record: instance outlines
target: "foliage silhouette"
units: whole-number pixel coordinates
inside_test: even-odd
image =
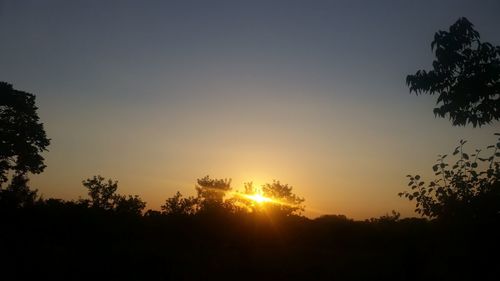
[[[258,213],[265,212],[267,216],[271,215],[280,216],[294,216],[299,215],[305,209],[302,205],[304,199],[299,197],[292,192],[292,187],[286,184],[282,184],[278,181],[275,181],[271,184],[265,184],[258,188],[254,186],[252,182],[244,183],[244,192],[232,192],[231,183],[231,179],[213,179],[208,176],[198,179],[195,188],[197,192],[197,197],[191,197],[183,198],[181,193],[177,192],[173,197],[167,199],[164,205],[161,206],[162,214],[171,215],[192,215],[200,213],[224,212],[237,214],[254,213]],[[262,202],[258,202],[259,198]]]
[[[263,210],[263,204],[260,204],[249,197],[255,194],[260,194],[263,192],[254,186],[253,182],[244,183],[244,191],[240,194],[238,193],[230,199],[232,203],[238,211],[248,211],[253,213],[257,213]]]
[[[450,27],[449,31],[438,31],[435,35],[431,47],[437,59],[433,61],[433,71],[418,70],[414,75],[408,75],[406,80],[411,92],[417,94],[426,93],[431,95],[438,94],[437,107],[433,109],[435,115],[441,117],[448,115],[453,125],[464,126],[469,123],[474,127],[488,124],[500,118],[500,46],[494,46],[489,43],[480,41],[480,35],[466,18],[460,18]]]
[[[436,221],[412,218],[401,218],[398,213],[364,221],[353,220],[341,215],[326,215],[316,219],[309,219],[295,214],[276,216],[271,220],[257,212],[240,212],[226,206],[237,193],[229,192],[223,201],[217,201],[218,211],[207,211],[194,212],[197,199],[192,197],[185,198],[179,193],[168,199],[162,212],[149,210],[143,217],[140,212],[122,212],[114,200],[102,201],[102,195],[94,208],[91,201],[66,201],[58,199],[40,199],[32,205],[25,205],[4,213],[0,222],[0,239],[5,242],[0,252],[1,278],[8,280],[29,280],[38,279],[61,280],[88,280],[96,277],[113,280],[235,280],[271,279],[276,280],[361,280],[372,278],[386,280],[427,280],[435,278],[442,280],[474,279],[480,271],[485,280],[494,280],[499,273],[497,253],[500,247],[496,242],[500,231],[480,225],[459,229],[446,228]],[[267,195],[295,198],[302,203],[302,198],[293,195],[291,187],[276,181],[267,185]],[[86,180],[96,186],[103,185],[112,198],[133,199],[138,197],[116,196],[115,181],[98,176]],[[251,184],[247,184],[249,195],[256,191]],[[210,183],[219,181],[208,178]],[[114,206],[107,210],[102,206]]]
[[[110,179],[106,182],[103,176],[97,175],[82,181],[83,186],[88,189],[88,194],[90,198],[90,206],[95,208],[99,208],[107,210],[111,210],[115,207],[115,203],[116,193],[118,186],[118,182]]]
[[[139,195],[130,196],[132,195],[124,196],[116,194],[118,187],[118,181],[114,181],[109,178],[106,182],[104,177],[97,175],[82,181],[83,186],[88,189],[88,193],[90,200],[86,199],[80,200],[80,204],[93,208],[117,212],[119,213],[135,215],[141,215],[146,203],[140,199]]]
[[[125,214],[134,215],[138,216],[142,214],[143,209],[146,207],[146,203],[137,195],[132,196],[132,195],[125,196],[123,195],[116,195],[114,199],[115,208],[113,209],[118,213]]]
[[[491,153],[485,157],[480,157],[481,150],[477,149],[472,155],[463,151],[466,141],[461,140],[459,145],[454,150],[453,155],[459,157],[450,169],[449,164],[445,162],[446,155],[439,155],[437,162],[433,167],[437,179],[431,181],[426,185],[419,175],[408,175],[409,181],[408,185],[412,191],[405,191],[399,194],[410,200],[416,200],[416,212],[426,217],[453,221],[476,220],[489,220],[500,221],[500,163],[498,159],[500,155],[500,137],[496,144],[486,147]]]
[[[276,200],[279,204],[270,204],[271,212],[273,212],[286,216],[297,214],[299,214],[305,209],[301,204],[306,200],[299,197],[292,192],[293,188],[287,184],[283,184],[278,181],[274,181],[271,184],[267,183],[262,186],[262,191],[264,196]]]
[[[168,215],[191,215],[195,214],[198,210],[198,201],[195,197],[182,198],[182,194],[178,191],[173,197],[166,199],[165,204],[161,206],[162,213]]]
[[[198,206],[200,212],[207,212],[218,211],[230,207],[225,203],[224,198],[227,192],[231,191],[231,179],[211,179],[208,175],[204,177],[197,180],[197,184],[195,188],[197,192],[197,202]]]
[[[1,201],[5,203],[11,200],[9,204],[32,204],[36,197],[36,191],[30,191],[27,185],[28,179],[28,173],[40,174],[45,169],[44,159],[41,153],[47,150],[50,141],[47,137],[42,123],[39,120],[35,103],[35,95],[22,91],[14,89],[12,85],[5,82],[0,82],[0,193]],[[5,189],[3,185],[9,181],[9,175],[11,175],[11,183]]]
[[[27,183],[29,180],[26,175],[16,174],[12,179],[10,184],[4,189],[0,190],[0,207],[9,209],[10,208],[25,207],[34,204],[37,198],[37,191],[30,189]]]

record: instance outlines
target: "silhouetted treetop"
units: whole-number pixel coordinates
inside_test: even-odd
[[[223,206],[224,202],[224,198],[227,192],[231,190],[231,179],[211,179],[208,175],[197,180],[196,190],[198,195],[198,201],[201,210],[208,210],[217,209]]]
[[[473,28],[473,24],[465,18],[461,18],[446,31],[438,31],[435,35],[431,47],[436,57],[432,64],[433,69],[429,71],[419,70],[413,75],[408,75],[406,80],[411,92],[417,94],[426,93],[430,95],[439,94],[434,111],[435,116],[444,117],[448,115],[453,125],[463,126],[469,123],[475,127],[484,125],[500,119],[500,47],[486,42],[481,42],[479,33]]]
[[[35,95],[29,93],[14,89],[12,85],[5,82],[0,82],[0,185],[8,181],[7,175],[9,171],[13,171],[14,177],[19,176],[24,177],[28,172],[37,174],[42,172],[46,166],[44,164],[44,159],[40,153],[47,150],[50,141],[46,135],[43,125],[39,120],[35,103]]]
[[[100,208],[108,210],[113,209],[114,205],[115,193],[118,187],[118,182],[110,179],[106,181],[103,177],[99,175],[82,181],[83,186],[87,188],[90,199],[91,206],[96,208]]]
[[[283,215],[287,215],[298,214],[305,209],[302,203],[306,200],[300,197],[293,193],[293,187],[287,184],[284,184],[279,181],[274,180],[271,184],[267,183],[262,186],[262,191],[264,196],[276,200],[280,204],[272,204],[267,208],[271,208],[275,211]]]
[[[111,210],[120,213],[136,215],[141,215],[144,208],[145,208],[146,204],[138,195],[131,196],[131,195],[126,196],[117,194],[118,185],[118,181],[113,181],[111,178],[106,181],[104,177],[97,175],[82,181],[83,186],[87,188],[90,200],[81,200],[81,203],[94,208],[106,210]]]
[[[142,201],[142,199],[137,195],[127,195],[129,196],[121,195],[116,195],[114,199],[114,205],[115,205],[114,209],[117,213],[124,214],[134,215],[139,216],[141,215],[143,210],[146,206],[146,202]]]
[[[161,206],[161,211],[162,209],[163,214],[172,215],[191,215],[196,213],[198,209],[197,203],[198,203],[197,198],[189,197],[183,198],[181,193],[178,191],[173,197],[166,199],[165,204]]]

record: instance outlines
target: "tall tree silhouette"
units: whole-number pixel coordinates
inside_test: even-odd
[[[461,18],[446,31],[438,31],[435,35],[431,47],[436,57],[433,63],[433,71],[418,70],[414,75],[408,75],[406,80],[411,92],[417,94],[426,93],[430,95],[438,94],[437,107],[433,109],[435,115],[441,117],[448,115],[453,125],[463,126],[469,123],[474,127],[488,124],[495,120],[499,120],[500,116],[500,47],[486,42],[481,42],[479,33],[473,28],[473,24],[465,18]]]
[[[15,198],[16,204],[22,204],[27,201],[32,201],[36,195],[35,191],[30,191],[27,185],[28,179],[28,173],[40,174],[45,169],[44,159],[41,153],[47,150],[50,141],[47,137],[42,123],[39,120],[35,103],[35,95],[22,91],[14,89],[11,84],[4,82],[0,82],[0,187],[2,200],[9,198],[11,199]],[[12,175],[10,184],[4,190],[3,185],[9,181],[8,174]]]

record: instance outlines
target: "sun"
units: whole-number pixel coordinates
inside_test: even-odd
[[[267,198],[266,198],[263,196],[259,194],[255,194],[252,199],[256,202],[258,203],[262,203],[266,201]]]
[[[261,204],[266,202],[270,202],[272,201],[271,199],[264,196],[258,193],[254,194],[245,196],[251,200],[255,202],[256,203]]]

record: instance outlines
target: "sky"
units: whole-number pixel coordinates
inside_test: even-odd
[[[148,203],[147,208],[156,209],[177,191],[194,196],[196,179],[208,175],[215,178],[231,178],[235,190],[242,190],[244,182],[265,183],[279,180],[292,186],[295,193],[305,198],[306,215],[341,214],[357,219],[377,217],[395,210],[406,216],[414,216],[414,205],[396,195],[407,188],[406,174],[418,174],[432,180],[432,167],[438,154],[451,153],[460,139],[467,139],[469,151],[496,142],[493,134],[500,131],[499,122],[481,128],[453,127],[448,120],[433,117],[435,97],[410,95],[404,78],[420,69],[430,69],[433,58],[430,45],[436,31],[445,30],[460,17],[467,17],[480,33],[482,40],[500,46],[500,1],[494,1],[123,1],[38,1],[0,0],[0,80],[13,84],[14,88],[36,94],[41,120],[52,143],[44,155],[47,167],[43,174],[32,176],[31,184],[45,197],[69,199],[86,198],[86,192],[80,181],[98,174],[119,181],[119,194],[138,194]]]

